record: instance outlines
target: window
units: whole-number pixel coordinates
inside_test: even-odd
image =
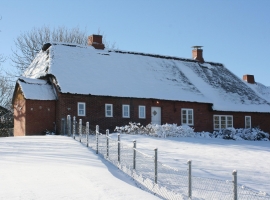
[[[113,105],[111,104],[105,104],[105,116],[108,117],[113,117]]]
[[[233,116],[221,115],[214,115],[214,130],[221,129],[232,128],[233,126]]]
[[[142,119],[146,118],[145,107],[146,106],[139,106],[139,118],[143,118]]]
[[[78,116],[85,116],[85,103],[79,102],[78,103]]]
[[[193,109],[182,109],[181,112],[181,120],[182,118],[181,124],[184,125],[182,124],[190,125],[194,125],[193,114]]]
[[[123,118],[129,118],[130,116],[130,112],[129,105],[122,105],[122,114]]]
[[[251,128],[251,116],[245,116],[245,127],[246,129]]]

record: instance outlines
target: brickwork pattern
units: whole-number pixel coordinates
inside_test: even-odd
[[[31,100],[27,100],[26,103],[26,134],[29,135],[36,135],[43,134],[46,129],[50,131],[54,131],[55,113],[55,106],[56,102],[54,101],[49,101]]]
[[[181,109],[186,108],[193,109],[194,115],[194,127],[196,132],[205,131],[213,132],[213,115],[233,115],[233,126],[236,128],[245,128],[245,116],[251,116],[252,127],[259,127],[265,131],[270,132],[270,128],[268,125],[268,120],[270,120],[270,114],[266,113],[254,113],[213,111],[211,104],[204,103],[184,102],[152,99],[130,98],[113,97],[101,96],[83,95],[59,94],[59,100],[57,103],[57,127],[61,127],[61,118],[66,118],[67,115],[76,116],[77,119],[82,119],[83,123],[89,121],[91,126],[99,125],[102,130],[109,129],[113,131],[116,126],[121,126],[126,125],[130,122],[136,122],[145,125],[151,123],[151,107],[161,107],[161,124],[167,123],[181,125]],[[86,103],[86,116],[77,116],[77,103],[82,102]],[[122,105],[124,104],[130,105],[130,118],[122,118]],[[113,104],[113,117],[105,117],[105,104]],[[146,119],[140,119],[138,108],[140,104],[146,106]]]

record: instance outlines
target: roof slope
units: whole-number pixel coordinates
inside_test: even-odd
[[[260,83],[257,82],[253,84],[247,83],[246,84],[256,92],[258,96],[262,97],[263,98],[267,101],[269,102],[270,100],[270,87],[268,86],[266,86]]]
[[[183,101],[213,103],[213,110],[233,111],[270,112],[270,107],[268,102],[260,96],[241,80],[221,64],[208,62],[201,64],[193,60],[174,57],[163,56],[121,51],[103,50],[97,50],[92,47],[80,46],[73,45],[53,44],[48,50],[40,52],[24,74],[25,77],[34,78],[39,78],[51,74],[56,77],[58,85],[63,93],[71,93],[111,96],[145,98],[152,98]]]
[[[56,95],[54,91],[53,86],[46,81],[44,80],[37,79],[33,79],[22,77],[20,77],[18,81],[17,81],[21,88],[24,95],[25,99],[38,100],[56,100]]]

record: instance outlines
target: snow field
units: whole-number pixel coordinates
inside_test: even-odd
[[[120,171],[113,165],[97,156],[93,151],[86,148],[79,143],[67,137],[59,136],[27,136],[29,137],[0,138],[0,184],[1,188],[0,193],[0,199],[22,200],[37,199],[72,199],[76,200],[85,199],[158,199],[157,197],[138,188],[131,179]]]
[[[232,181],[232,171],[236,169],[238,173],[238,184],[260,191],[270,194],[270,173],[269,169],[270,161],[270,146],[269,141],[244,141],[242,140],[238,141],[218,139],[202,138],[186,138],[188,137],[176,138],[171,137],[165,138],[159,138],[140,135],[121,134],[121,141],[131,144],[133,140],[137,140],[137,149],[146,153],[149,155],[154,155],[154,149],[158,147],[158,160],[163,163],[175,168],[184,170],[188,169],[186,164],[188,160],[192,160],[192,172],[194,176],[217,179]],[[111,137],[114,138],[118,134],[112,134]]]

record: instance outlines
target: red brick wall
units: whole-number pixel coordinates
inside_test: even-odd
[[[233,124],[235,128],[244,128],[245,124],[245,116],[251,116],[252,120],[252,126],[260,126],[261,129],[270,133],[270,129],[267,125],[267,123],[270,119],[270,114],[256,113],[223,112],[212,111],[211,104],[201,103],[183,102],[160,100],[133,98],[127,98],[99,96],[83,95],[59,94],[59,100],[57,103],[57,129],[59,134],[61,123],[61,118],[66,118],[67,115],[76,116],[76,119],[82,119],[84,125],[88,120],[92,126],[99,125],[102,130],[109,129],[112,131],[117,126],[127,125],[130,122],[139,122],[144,125],[146,125],[151,122],[151,107],[156,106],[161,107],[161,123],[175,123],[180,126],[181,122],[181,108],[189,108],[193,109],[194,115],[194,125],[195,131],[213,131],[213,115],[217,114],[222,115],[233,115]],[[86,103],[86,117],[77,117],[77,102],[82,102]],[[122,104],[126,104],[130,105],[130,118],[122,118]],[[146,105],[146,119],[139,119],[138,114],[138,105]],[[105,104],[113,104],[113,117],[105,117]]]
[[[245,112],[221,112],[215,111],[209,114],[212,114],[208,116],[209,118],[211,117],[213,122],[213,115],[232,115],[233,117],[233,124],[234,128],[244,128],[245,126],[245,116],[251,116],[251,123],[252,127],[258,127],[262,130],[267,132],[270,133],[270,128],[269,124],[270,120],[270,113],[263,113]]]
[[[46,130],[46,129],[50,131],[54,131],[55,113],[55,107],[56,101],[33,100],[26,100],[26,121],[25,125],[26,129],[26,135],[40,135],[45,134],[42,132]]]

